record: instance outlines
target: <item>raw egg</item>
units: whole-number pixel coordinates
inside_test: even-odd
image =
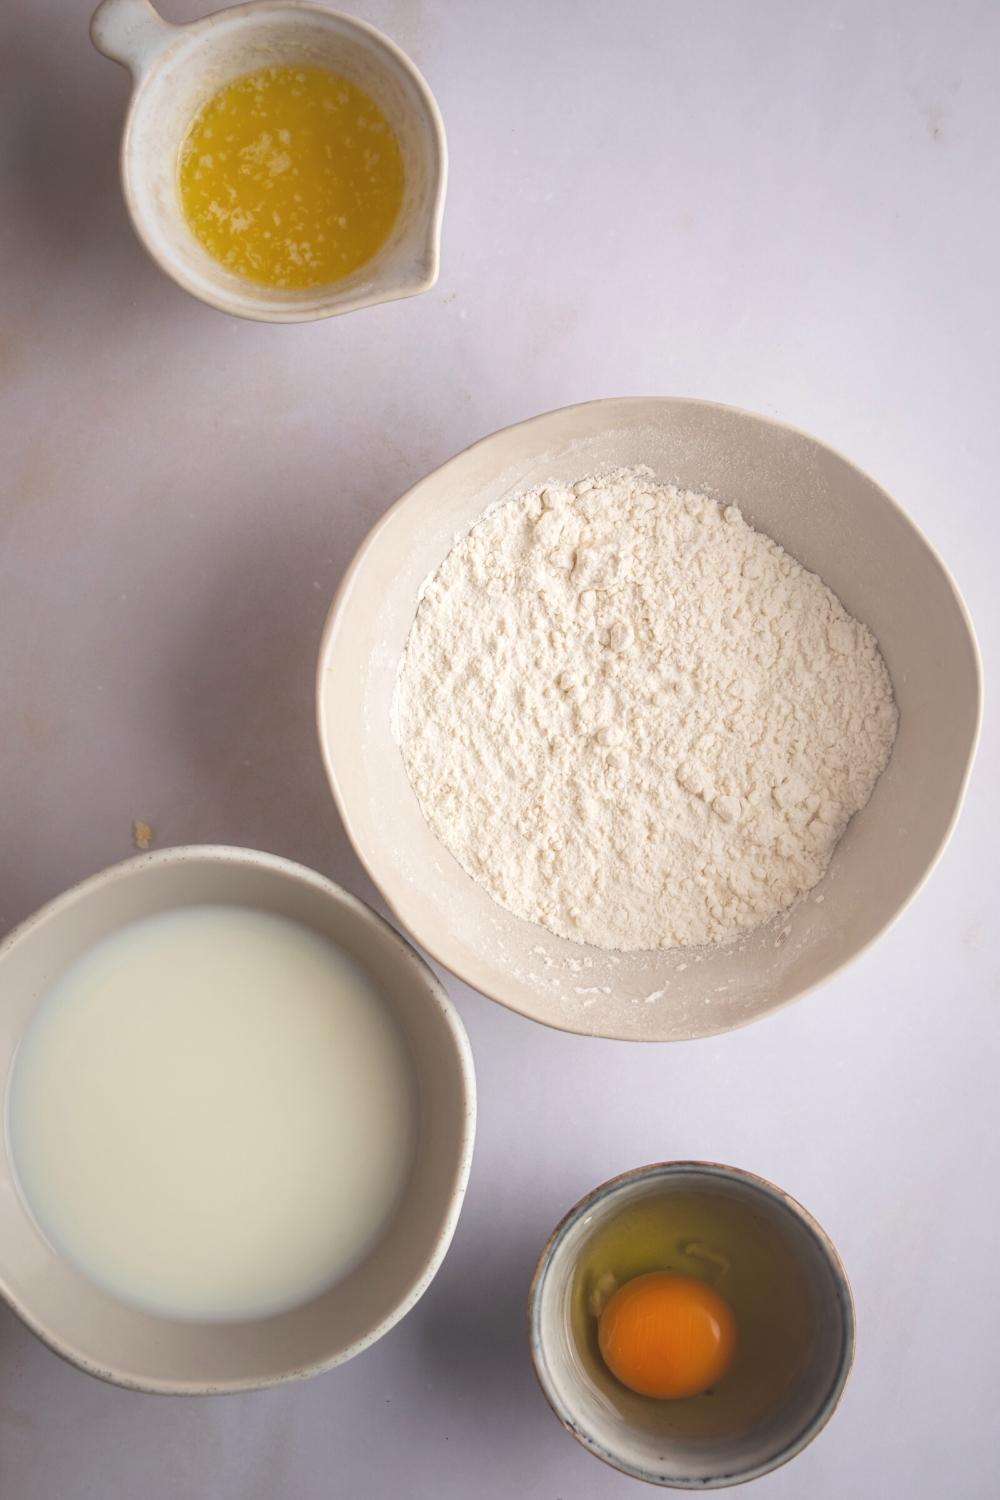
[[[638,1394],[661,1399],[687,1398],[706,1392],[720,1380],[731,1365],[736,1345],[736,1321],[730,1304],[711,1286],[693,1276],[670,1272],[650,1272],[628,1281],[615,1292],[600,1315],[598,1327],[599,1350],[607,1366],[620,1382]]]

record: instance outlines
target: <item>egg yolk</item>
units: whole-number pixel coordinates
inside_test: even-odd
[[[614,1293],[601,1314],[597,1328],[600,1352],[608,1368],[622,1383],[637,1394],[663,1399],[687,1398],[707,1391],[725,1374],[731,1364],[736,1344],[736,1321],[729,1303],[709,1285],[691,1276],[669,1272],[653,1272],[633,1278]]]

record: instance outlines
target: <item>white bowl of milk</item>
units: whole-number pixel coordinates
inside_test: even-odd
[[[82,883],[28,920],[0,946],[0,1060],[5,1122],[0,1160],[0,1291],[20,1318],[55,1351],[91,1373],[127,1386],[177,1393],[232,1391],[308,1376],[347,1360],[378,1338],[415,1304],[438,1269],[454,1231],[470,1167],[475,1124],[475,1083],[467,1037],[445,992],[417,953],[371,909],[312,871],[274,856],[232,847],[170,849],[130,861]]]

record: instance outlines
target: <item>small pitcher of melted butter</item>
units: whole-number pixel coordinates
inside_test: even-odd
[[[124,197],[137,234],[157,264],[187,291],[223,311],[262,321],[289,322],[315,319],[426,291],[436,282],[446,174],[446,144],[441,118],[430,90],[412,63],[392,42],[364,22],[323,10],[278,3],[242,6],[187,25],[170,25],[144,0],[103,0],[92,18],[91,37],[98,51],[128,67],[134,83],[120,154]]]

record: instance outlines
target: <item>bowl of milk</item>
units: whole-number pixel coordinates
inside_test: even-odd
[[[0,1291],[21,1319],[56,1352],[91,1373],[131,1388],[187,1394],[247,1390],[318,1373],[351,1358],[391,1328],[418,1300],[438,1269],[454,1231],[469,1172],[475,1127],[475,1081],[467,1037],[445,991],[413,948],[368,907],[316,873],[272,855],[232,847],[169,849],[128,861],[84,882],[31,917],[0,946],[0,1077],[3,1081],[4,1127],[0,1166]]]

